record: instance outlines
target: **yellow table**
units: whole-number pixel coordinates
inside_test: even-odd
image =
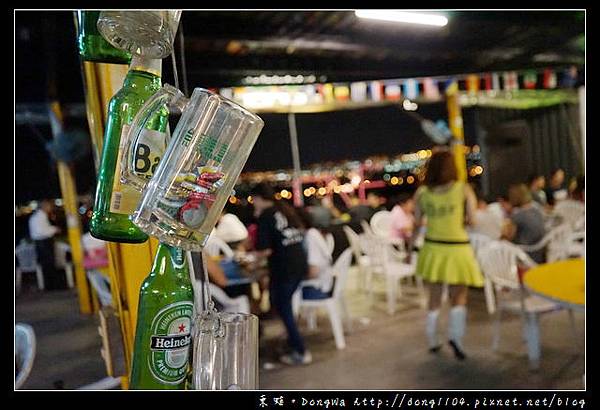
[[[531,292],[541,297],[548,299],[572,309],[578,309],[583,310],[585,307],[585,264],[583,259],[570,259],[551,263],[543,264],[529,270],[524,274],[523,281],[525,287]]]

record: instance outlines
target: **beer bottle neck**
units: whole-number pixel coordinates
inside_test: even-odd
[[[160,78],[162,74],[162,59],[153,59],[137,55],[133,55],[129,69],[131,71],[141,71],[150,73]]]
[[[178,276],[182,275],[189,278],[188,266],[185,253],[181,248],[171,246],[167,244],[160,243],[158,247],[152,270],[155,274],[167,276],[173,275]]]

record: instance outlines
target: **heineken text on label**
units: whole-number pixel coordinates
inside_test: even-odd
[[[177,302],[166,307],[157,314],[152,323],[152,335],[150,339],[150,346],[151,352],[148,365],[153,376],[160,382],[168,384],[179,384],[185,379],[188,369],[188,354],[191,341],[190,330],[193,313],[193,303],[187,302]]]

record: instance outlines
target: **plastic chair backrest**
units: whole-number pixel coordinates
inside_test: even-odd
[[[110,279],[98,271],[92,270],[88,270],[87,275],[89,280],[97,294],[99,299],[102,306],[112,306],[113,299],[112,294],[110,287]]]
[[[584,204],[574,200],[564,200],[557,203],[554,208],[553,213],[561,219],[562,223],[566,223],[572,225],[580,218],[585,215],[585,206]]]
[[[469,238],[472,247],[477,259],[480,260],[479,252],[487,245],[493,241],[493,239],[483,234],[473,232],[469,234]]]
[[[363,230],[363,233],[370,235],[374,235],[374,233],[370,225],[367,221],[363,220],[360,223]]]
[[[28,272],[35,271],[37,267],[37,254],[35,244],[23,242],[15,247],[15,251],[19,266],[20,270]]]
[[[536,263],[523,251],[515,245],[506,241],[493,241],[480,250],[481,261],[480,261],[481,267],[487,277],[496,285],[500,287],[506,287],[515,290],[520,288],[520,284],[517,266],[519,262],[528,267],[536,266]]]
[[[571,236],[573,232],[571,225],[567,223],[563,223],[550,231],[547,235],[548,240],[547,245],[546,256],[547,262],[553,262],[559,260],[567,259],[569,257],[568,252],[569,246],[571,242]]]
[[[348,277],[352,256],[352,249],[347,247],[341,254],[335,262],[332,268],[332,272],[336,275],[336,279],[334,287],[333,296],[335,298],[341,297],[346,285]]]
[[[376,235],[388,238],[391,236],[391,212],[386,210],[382,210],[375,213],[372,217],[370,223],[372,230]]]
[[[56,267],[60,268],[64,268],[68,263],[70,263],[67,259],[67,254],[72,250],[69,244],[63,242],[57,241],[55,244],[55,261]]]
[[[360,244],[360,239],[359,235],[355,232],[347,225],[342,227],[350,245],[353,251],[353,252],[358,264],[358,259],[362,256],[362,252]]]
[[[246,296],[240,296],[236,298],[232,298],[227,295],[225,291],[213,283],[209,283],[210,292],[212,297],[223,306],[223,310],[226,311],[236,313],[250,313],[249,304]],[[198,289],[202,289],[202,281],[197,281]],[[240,300],[245,298],[247,299],[243,302]]]
[[[31,371],[36,353],[36,341],[35,334],[32,327],[29,325],[21,323],[17,323],[15,326],[15,363],[18,368],[18,373],[15,378],[15,389],[20,389],[28,377]]]
[[[204,249],[206,253],[210,256],[219,256],[222,251],[226,258],[232,258],[234,255],[234,253],[230,246],[224,241],[216,236],[217,235],[212,234],[209,238],[206,245]]]

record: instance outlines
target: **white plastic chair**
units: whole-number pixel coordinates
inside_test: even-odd
[[[55,241],[55,267],[60,269],[64,269],[66,277],[67,284],[69,288],[74,288],[74,282],[73,267],[72,263],[67,260],[67,253],[71,252],[71,248],[69,244],[59,241]]]
[[[367,289],[367,278],[369,274],[371,267],[371,262],[369,257],[363,252],[360,241],[360,238],[358,234],[348,226],[344,226],[343,229],[345,233],[351,248],[354,255],[355,260],[358,266],[360,275],[361,276],[363,289]],[[357,285],[360,289],[361,283],[357,281]]]
[[[222,311],[234,313],[251,313],[250,308],[250,303],[248,297],[245,295],[241,295],[237,297],[233,298],[229,297],[223,289],[212,283],[209,283],[210,292],[212,297],[220,304],[223,306]],[[202,289],[202,281],[197,280],[197,289]]]
[[[18,264],[15,271],[15,280],[16,292],[19,293],[21,288],[22,278],[23,272],[35,272],[37,280],[38,288],[43,291],[44,287],[44,279],[42,269],[37,260],[37,256],[35,244],[21,241],[21,243],[15,247],[15,253],[17,258]]]
[[[482,266],[481,258],[480,254],[482,250],[491,243],[493,242],[493,239],[488,236],[479,233],[471,232],[469,235],[470,242],[480,267]],[[493,286],[490,280],[483,271],[484,275],[484,293],[486,302],[486,306],[489,314],[494,314],[496,310],[495,301],[495,297],[494,293]]]
[[[585,213],[585,205],[581,202],[569,199],[557,202],[552,212],[554,216],[558,217],[561,223],[566,223],[572,226],[582,217],[584,217]]]
[[[391,212],[386,210],[382,210],[375,213],[372,217],[370,221],[370,225],[374,234],[386,238],[391,238]]]
[[[226,258],[234,258],[234,253],[230,246],[224,241],[213,233],[210,235],[208,240],[204,248],[204,252],[208,255],[213,257],[215,256],[219,256],[221,252],[223,253]]]
[[[570,224],[564,223],[549,231],[538,243],[530,245],[518,245],[520,249],[528,253],[541,250],[545,248],[546,250],[546,262],[552,262],[560,260],[568,259],[569,255],[568,254],[570,239],[573,231]]]
[[[15,363],[18,369],[15,379],[15,389],[20,389],[27,379],[31,372],[36,353],[36,338],[32,327],[29,325],[21,323],[17,323],[15,326]]]
[[[581,258],[585,257],[585,232],[575,232],[570,235],[569,239],[568,252],[568,257],[572,258],[573,257]]]
[[[325,307],[327,310],[337,349],[344,349],[346,345],[343,331],[342,314],[346,320],[347,325],[350,326],[351,319],[344,296],[344,292],[349,272],[352,256],[352,248],[346,248],[335,262],[332,269],[336,279],[331,297],[323,299],[305,299],[300,296],[298,303],[300,312],[304,308],[310,311],[309,322],[309,327],[311,327],[311,321],[316,323],[316,310],[321,307]]]
[[[535,295],[531,295],[522,285],[518,276],[518,263],[531,268],[537,265],[523,250],[508,241],[494,241],[480,251],[482,267],[486,275],[491,281],[496,289],[497,308],[495,322],[492,349],[497,350],[500,339],[501,316],[503,311],[517,312],[521,314],[524,322],[524,335],[527,342],[529,360],[531,368],[538,368],[541,354],[540,348],[539,324],[539,315],[546,313],[554,312],[564,309],[561,305]],[[568,309],[573,331],[574,329],[574,320],[572,311]]]
[[[113,300],[111,291],[110,286],[110,278],[107,277],[100,272],[95,270],[87,270],[87,276],[92,286],[95,291],[102,306],[112,306]]]
[[[420,298],[420,305],[424,307],[426,302],[426,297],[421,277],[415,275],[416,265],[416,257],[414,254],[410,264],[403,262],[406,254],[395,249],[387,239],[374,235],[366,235],[365,243],[367,254],[372,261],[377,261],[379,265],[380,269],[373,269],[372,273],[377,274],[383,274],[386,280],[386,288],[388,309],[388,313],[392,316],[395,312],[396,302],[398,297],[402,295],[401,280],[406,278],[415,277],[418,291]],[[369,286],[369,292],[372,297],[373,286]]]

